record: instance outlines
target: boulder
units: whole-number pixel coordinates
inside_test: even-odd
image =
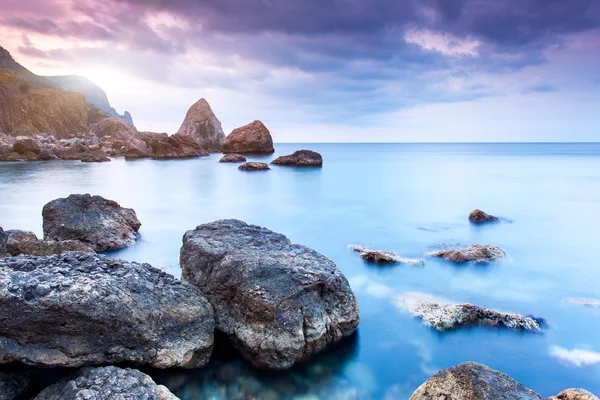
[[[504,373],[494,370],[484,365],[473,362],[465,362],[457,366],[439,371],[419,387],[411,396],[409,400],[498,400],[502,399],[527,400],[543,400],[542,396],[527,388]]]
[[[150,155],[148,147],[144,141],[140,139],[136,138],[131,138],[126,142],[124,146],[123,153],[126,159],[133,159],[146,158],[150,157]]]
[[[244,357],[257,367],[281,370],[286,369],[335,343],[354,332],[359,323],[358,304],[347,280],[332,261],[313,250],[301,245],[292,244],[284,235],[236,220],[222,220],[199,226],[184,235],[180,258],[182,279],[200,287],[215,309],[217,329],[226,334]]]
[[[195,157],[204,156],[208,156],[209,154],[205,149],[190,136],[187,136],[179,134],[175,134],[171,136],[159,137],[152,138],[148,143],[151,157],[155,159],[174,159]]]
[[[179,135],[191,137],[201,146],[206,150],[210,152],[220,152],[225,139],[225,135],[220,122],[213,112],[208,102],[203,98],[190,107],[182,124],[177,133]]]
[[[7,236],[6,232],[4,231],[2,227],[0,227],[0,257],[2,257],[6,255],[7,253],[7,248],[6,244]]]
[[[305,167],[316,166],[322,166],[323,162],[322,157],[319,153],[313,151],[307,150],[299,150],[290,155],[281,156],[272,161],[272,164],[278,165],[291,166]]]
[[[26,153],[26,152],[30,152],[36,154],[36,155],[40,153],[41,149],[39,142],[32,138],[20,136],[17,137],[13,146],[13,151],[17,153],[22,155]]]
[[[98,400],[179,400],[164,386],[158,385],[147,375],[138,370],[127,368],[123,369],[113,366],[105,367],[88,367],[80,369],[75,375],[64,379],[48,387],[39,393],[33,400],[77,400],[81,399]]]
[[[119,249],[134,243],[138,236],[137,232],[141,226],[134,210],[122,207],[115,201],[105,199],[100,196],[92,196],[88,194],[75,194],[67,197],[54,200],[46,204],[42,211],[44,239],[61,241],[66,240],[77,240],[87,245],[96,251],[105,251]]]
[[[121,118],[114,117],[112,118],[105,118],[94,124],[89,128],[89,133],[95,136],[104,142],[109,139],[112,140],[120,140],[125,142],[132,138],[136,137],[137,133],[136,129]]]
[[[248,162],[243,164],[238,167],[239,170],[249,171],[268,170],[270,169],[268,165],[268,164],[260,162]]]
[[[439,331],[447,331],[470,326],[487,326],[512,329],[518,331],[524,331],[539,332],[544,323],[543,319],[511,313],[505,313],[472,304],[457,304],[425,294],[416,292],[406,292],[396,296],[395,303],[401,309],[411,313],[417,317],[422,319],[424,323]]]
[[[108,157],[107,157],[105,153],[99,151],[97,152],[93,152],[87,153],[81,156],[81,161],[84,162],[109,162],[112,160]]]
[[[224,155],[219,161],[219,162],[224,163],[235,163],[246,162],[246,158],[243,155],[235,153],[231,153],[231,154]]]
[[[21,156],[24,162],[25,161],[40,161],[40,159],[39,154],[29,151],[25,151]]]
[[[28,373],[22,373],[4,372],[0,371],[0,400],[16,400],[22,394],[27,391],[28,388],[31,383],[31,379]]]
[[[399,256],[398,254],[389,251],[379,250],[373,250],[363,245],[356,245],[350,245],[350,248],[359,253],[360,257],[369,262],[380,264],[395,264],[397,263],[409,265],[423,265],[425,261],[417,259],[411,259]]]
[[[37,235],[33,232],[29,231],[17,230],[8,230],[4,232],[5,236],[5,241],[7,248],[9,248],[21,242],[26,241],[38,241]]]
[[[47,256],[57,254],[61,254],[66,252],[77,251],[82,252],[95,253],[95,251],[81,242],[75,240],[55,241],[51,240],[49,241],[39,240],[34,240],[14,241],[7,245],[8,254],[15,256],[22,254],[37,256]]]
[[[47,257],[21,256],[0,259],[0,331],[0,364],[15,362],[42,367],[70,367],[127,362],[159,368],[181,367],[193,368],[205,365],[209,360],[213,343],[214,318],[211,306],[198,289],[180,281],[168,274],[147,264],[123,261],[91,253],[71,252]]]
[[[485,263],[496,260],[503,259],[506,255],[504,251],[495,245],[489,245],[474,244],[474,245],[461,249],[452,249],[436,251],[429,253],[429,256],[442,258],[457,263],[473,262],[476,263]]]
[[[499,218],[496,217],[488,214],[478,209],[474,209],[469,215],[469,219],[471,223],[479,224],[489,222],[498,222]]]
[[[547,400],[600,400],[595,395],[590,392],[586,390],[577,388],[567,389],[558,394],[559,395],[549,397]]]
[[[256,120],[251,123],[239,128],[233,130],[227,137],[223,143],[222,147],[223,153],[240,153],[244,154],[253,153],[273,153],[274,151],[272,138],[269,131],[261,121]]]

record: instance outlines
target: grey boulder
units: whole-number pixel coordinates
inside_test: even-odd
[[[322,166],[323,162],[322,156],[318,153],[310,150],[299,150],[290,155],[280,156],[271,163],[277,165],[303,167],[318,166],[318,167]]]
[[[504,251],[497,246],[488,244],[484,245],[479,244],[475,244],[466,248],[458,249],[451,249],[435,251],[428,254],[429,256],[441,258],[457,263],[464,263],[468,262],[481,263],[487,263],[496,260],[503,259],[506,255]]]
[[[510,400],[543,400],[543,397],[529,389],[502,372],[494,370],[484,365],[473,362],[465,362],[457,366],[439,371],[419,387],[411,396],[409,400],[499,400],[503,399]]]
[[[6,236],[6,252],[12,256],[16,256],[22,254],[38,256],[47,256],[55,254],[60,254],[65,252],[76,251],[95,253],[95,251],[88,246],[78,241],[74,240],[57,241],[51,240],[49,241],[39,240],[33,232],[17,230],[9,230],[5,232]]]
[[[124,261],[90,253],[71,252],[47,257],[21,256],[0,259],[0,322],[0,364],[14,362],[43,367],[72,367],[125,362],[162,368],[175,367],[192,368],[205,365],[209,360],[213,343],[214,320],[212,308],[199,290],[150,265]]]
[[[269,170],[268,164],[261,162],[246,162],[238,167],[239,170],[248,171],[252,171]]]
[[[88,194],[74,194],[67,197],[54,200],[45,205],[42,210],[44,239],[61,241],[66,240],[79,240],[96,251],[105,251],[123,248],[134,243],[138,236],[137,232],[141,226],[134,210],[121,207],[117,202],[105,199],[100,196],[92,196]]]
[[[142,400],[179,400],[165,387],[157,384],[147,375],[137,370],[128,368],[124,369],[112,366],[93,368],[89,367],[80,369],[74,376],[64,379],[42,390],[33,400]]]
[[[259,368],[286,369],[335,343],[354,332],[359,323],[358,306],[354,295],[346,279],[333,262],[315,251],[304,246],[292,244],[284,235],[236,220],[221,220],[199,226],[184,235],[180,258],[183,279],[201,288],[214,307],[217,329],[227,334],[244,357]]]

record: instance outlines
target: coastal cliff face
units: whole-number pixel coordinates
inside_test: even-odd
[[[14,137],[22,135],[28,136],[40,134],[45,136],[52,135],[58,138],[70,138],[78,136],[87,131],[88,120],[86,99],[82,93],[70,92],[48,88],[33,88],[25,82],[20,83],[14,75],[0,70],[0,131]]]

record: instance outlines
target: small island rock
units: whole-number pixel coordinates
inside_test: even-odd
[[[227,154],[222,157],[219,161],[219,162],[224,163],[233,163],[246,162],[246,158],[243,155],[235,153],[230,153],[232,154]]]
[[[91,368],[93,367],[81,368],[75,375],[64,379],[42,390],[33,400],[72,400],[79,399],[102,400],[179,400],[164,386],[158,385],[147,375],[138,370],[127,368],[121,368],[113,366]]]
[[[79,240],[96,251],[105,251],[119,249],[134,243],[137,238],[137,233],[141,225],[134,210],[121,207],[117,202],[105,199],[100,196],[92,196],[88,194],[76,194],[54,200],[45,205],[42,212],[44,239],[61,241],[66,240]]]
[[[457,263],[464,263],[468,262],[481,263],[487,263],[491,261],[502,259],[506,256],[505,252],[497,246],[493,245],[489,245],[474,244],[474,245],[461,249],[452,249],[436,251],[429,253],[429,256],[442,258]]]
[[[347,280],[332,261],[315,251],[304,246],[292,244],[284,235],[236,220],[221,220],[199,226],[184,235],[180,258],[182,270],[182,279],[200,287],[214,307],[218,330],[225,333],[244,357],[257,367],[281,370],[286,369],[335,343],[354,332],[359,322],[358,305]]]
[[[496,217],[488,214],[478,209],[474,209],[469,215],[469,219],[471,223],[479,224],[489,222],[498,222],[499,218]]]
[[[209,360],[213,343],[214,319],[212,308],[199,290],[150,265],[124,261],[90,253],[71,252],[47,257],[21,256],[0,259],[0,329],[0,365],[15,362],[41,367],[72,367],[125,362],[162,368],[176,367],[193,368],[205,365]]]
[[[408,265],[424,265],[424,260],[412,259],[402,257],[395,253],[389,251],[379,250],[373,250],[363,245],[358,245],[350,245],[350,248],[356,252],[366,261],[379,264],[396,264],[396,263]]]
[[[268,165],[268,164],[260,162],[248,162],[243,164],[238,167],[239,170],[250,171],[268,170],[270,169]]]
[[[209,152],[220,152],[223,143],[225,139],[225,135],[222,128],[221,123],[217,118],[209,104],[204,97],[190,107],[182,124],[177,133],[178,135],[191,137],[202,147]]]
[[[439,371],[419,387],[411,396],[409,400],[440,400],[445,399],[468,400],[497,400],[502,399],[535,400],[543,400],[543,397],[529,389],[505,374],[478,363],[472,362],[465,362],[457,366]]]
[[[322,166],[323,162],[322,157],[319,153],[309,150],[299,150],[290,155],[281,156],[272,161],[272,164],[278,165],[303,167],[310,166]]]
[[[240,153],[244,154],[255,153],[261,154],[272,153],[274,152],[273,141],[269,131],[261,121],[256,120],[249,124],[233,130],[227,137],[223,143],[222,147],[223,153]]]

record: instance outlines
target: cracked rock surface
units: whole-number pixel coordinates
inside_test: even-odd
[[[45,257],[23,256],[0,259],[0,363],[19,362],[30,365],[48,367],[72,367],[123,362],[148,365],[158,368],[178,367],[191,368],[202,366],[208,362],[213,346],[214,319],[212,308],[197,288],[178,280],[166,273],[149,265],[115,259],[91,253],[73,252]]]
[[[259,368],[285,369],[340,340],[354,332],[359,323],[358,306],[347,280],[332,261],[315,251],[304,246],[291,244],[284,235],[236,220],[221,220],[199,226],[184,235],[180,257],[183,279],[200,287],[214,307],[217,328],[229,336],[236,347],[246,359]]]

